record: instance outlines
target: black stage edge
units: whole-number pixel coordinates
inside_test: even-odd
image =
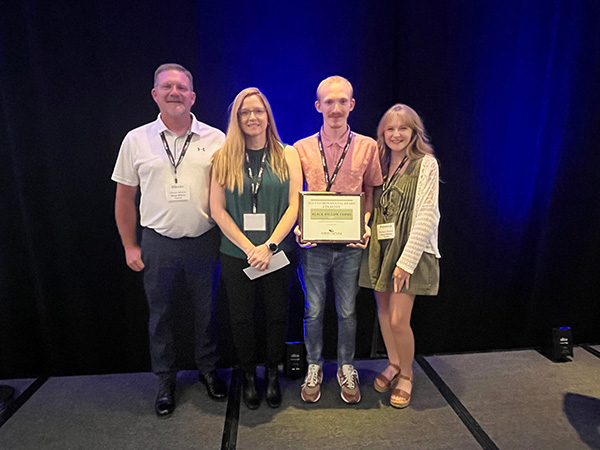
[[[241,391],[242,378],[243,374],[241,368],[232,370],[228,396],[228,401],[221,448],[223,450],[232,450],[236,449],[239,418]]]
[[[456,396],[448,386],[431,366],[422,355],[416,355],[415,359],[451,407],[484,450],[500,450]]]
[[[40,377],[35,380],[27,389],[16,398],[9,403],[0,413],[0,427],[2,427],[16,412],[48,379],[48,377]]]
[[[600,352],[586,344],[581,344],[580,347],[585,350],[597,357],[600,358]]]

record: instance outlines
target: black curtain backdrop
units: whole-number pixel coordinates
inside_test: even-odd
[[[542,346],[554,326],[571,326],[576,343],[600,343],[600,276],[600,195],[598,190],[600,94],[600,2],[593,0],[313,2],[158,2],[78,2],[21,0],[4,6],[0,21],[0,142],[1,146],[0,235],[0,378],[53,374],[73,374],[148,371],[147,310],[140,276],[126,267],[113,215],[115,185],[110,178],[122,138],[131,129],[155,119],[158,111],[150,96],[153,71],[163,62],[179,62],[192,71],[198,98],[193,111],[200,120],[226,130],[228,105],[243,87],[258,86],[271,101],[282,137],[288,144],[317,131],[322,119],[313,107],[317,82],[334,73],[346,76],[354,85],[357,104],[349,122],[355,131],[373,136],[381,114],[396,101],[409,104],[422,115],[441,163],[441,289],[437,298],[418,298],[412,319],[419,353],[436,353]],[[359,324],[357,357],[369,357],[375,312],[373,293],[361,289],[358,301]],[[291,280],[289,339],[302,338],[302,295],[297,280]],[[222,291],[216,296],[224,366],[232,362]],[[326,356],[335,357],[335,316],[329,308]]]

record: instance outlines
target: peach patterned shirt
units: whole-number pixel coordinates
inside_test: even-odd
[[[353,137],[343,163],[331,188],[331,192],[354,193],[364,192],[363,185],[372,186],[380,186],[383,182],[376,140],[353,132]],[[327,186],[317,138],[317,133],[293,144],[298,151],[308,191],[325,192]],[[345,132],[337,141],[330,140],[321,127],[321,135],[328,171],[331,177],[347,142],[350,131],[349,126]]]

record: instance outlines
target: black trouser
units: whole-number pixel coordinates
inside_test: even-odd
[[[233,339],[240,366],[245,370],[251,370],[257,365],[257,353],[258,341],[256,333],[258,329],[264,328],[266,333],[265,367],[273,368],[283,361],[285,350],[286,324],[290,269],[290,265],[251,281],[242,270],[249,266],[246,260],[221,254],[221,276],[227,292]],[[257,311],[264,311],[265,315],[264,319],[257,316]]]
[[[151,359],[153,372],[159,374],[177,371],[175,340],[175,331],[178,326],[175,319],[180,312],[174,310],[180,306],[194,316],[194,330],[195,360],[200,373],[206,373],[214,369],[217,361],[216,348],[214,340],[214,288],[214,279],[217,260],[220,235],[216,227],[198,237],[174,239],[163,236],[148,228],[143,229],[142,244],[142,259],[145,265],[144,274],[144,285],[149,307],[149,330]],[[179,298],[185,293],[189,298]]]

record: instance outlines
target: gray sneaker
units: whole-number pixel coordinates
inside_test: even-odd
[[[337,379],[341,389],[341,397],[344,402],[351,404],[358,403],[361,399],[361,395],[359,387],[359,379],[358,374],[353,365],[345,364],[337,373]]]
[[[321,386],[323,378],[323,374],[321,369],[319,365],[315,364],[310,364],[308,368],[307,374],[303,383],[301,393],[301,397],[304,402],[313,403],[317,402],[321,396]]]

